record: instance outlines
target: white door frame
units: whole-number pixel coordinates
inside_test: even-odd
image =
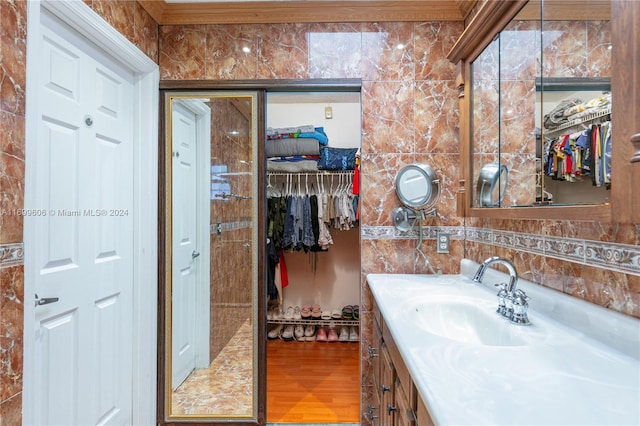
[[[198,236],[198,245],[197,250],[200,254],[197,264],[197,274],[198,280],[196,288],[196,300],[195,321],[196,325],[195,332],[195,362],[196,368],[208,368],[210,361],[209,343],[210,339],[210,209],[211,175],[210,147],[211,135],[211,109],[205,103],[208,99],[174,99],[194,114],[196,119],[196,153],[197,157],[196,168],[196,224]]]
[[[134,354],[132,363],[135,374],[132,380],[132,424],[156,424],[157,286],[157,239],[158,141],[159,69],[154,62],[81,0],[57,1],[43,0],[27,2],[27,68],[25,144],[25,211],[35,204],[34,191],[30,189],[35,181],[35,171],[30,159],[35,158],[36,143],[33,139],[37,125],[39,99],[37,95],[38,67],[39,56],[31,53],[41,40],[41,8],[45,8],[135,74],[134,93],[134,233],[133,237],[134,245],[133,336]],[[34,275],[37,269],[29,252],[30,248],[38,243],[38,238],[31,226],[25,226],[24,231],[24,348],[23,421],[27,425],[33,414],[30,407],[34,407],[32,386],[34,381],[33,332],[35,325],[34,301],[35,285]]]

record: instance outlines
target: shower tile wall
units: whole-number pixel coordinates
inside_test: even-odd
[[[211,325],[210,356],[213,360],[251,315],[253,296],[252,287],[253,283],[250,265],[251,260],[253,232],[251,226],[252,199],[231,197],[226,199],[212,199],[210,203],[210,222],[213,226],[210,235],[211,265],[210,270],[210,311]],[[250,139],[252,122],[241,111],[251,111],[251,100],[247,98],[238,98],[233,101],[228,98],[213,99],[209,104],[211,111],[211,122],[216,124],[211,127],[211,164],[226,167],[227,173],[224,178],[228,184],[231,195],[242,197],[251,197],[253,176],[251,169],[252,152]],[[219,223],[223,232],[217,232]]]
[[[15,213],[24,207],[25,157],[25,113],[27,16],[27,0],[1,0],[0,5],[1,28],[0,37],[0,143],[0,425],[21,425],[23,370],[23,316],[24,288],[22,215]],[[131,1],[86,0],[84,1],[156,62],[158,54],[158,35],[157,24],[137,2]]]
[[[160,48],[155,23],[137,3],[128,1],[86,1],[152,58],[160,61],[162,79],[332,78],[361,77],[363,81],[362,213],[362,257],[363,291],[362,302],[363,348],[369,344],[371,336],[371,297],[363,280],[368,272],[428,272],[414,249],[416,240],[396,235],[393,230],[389,213],[398,203],[392,188],[393,179],[399,167],[412,161],[429,161],[442,176],[443,194],[438,207],[438,217],[427,223],[430,234],[437,227],[446,227],[454,236],[451,255],[437,255],[428,240],[422,247],[434,267],[446,273],[457,272],[459,260],[463,257],[480,260],[489,255],[498,254],[514,258],[526,278],[547,285],[557,284],[561,291],[640,317],[640,273],[572,262],[569,255],[559,250],[553,255],[523,249],[515,236],[541,240],[544,236],[588,240],[604,255],[607,245],[622,245],[626,252],[637,253],[638,226],[608,223],[538,220],[461,219],[455,215],[455,197],[458,185],[458,112],[453,67],[446,59],[446,54],[462,30],[462,23],[308,24],[160,27]],[[2,21],[0,67],[0,125],[3,130],[0,141],[0,206],[4,209],[23,208],[24,174],[24,140],[26,57],[26,0],[0,1]],[[20,219],[3,216],[0,220],[0,312],[0,416],[6,424],[20,424],[21,416],[23,310],[22,223]],[[363,356],[363,403],[367,404],[372,393],[369,361],[364,351]],[[470,239],[463,245],[464,238],[477,230],[485,230],[490,239]],[[247,43],[252,53],[243,53],[237,47]],[[394,47],[399,40],[406,45],[402,52]],[[619,265],[629,256],[609,260]]]

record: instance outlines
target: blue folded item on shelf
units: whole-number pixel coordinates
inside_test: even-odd
[[[321,147],[320,150],[320,159],[318,162],[318,169],[323,170],[355,170],[356,155],[359,148],[343,148]]]

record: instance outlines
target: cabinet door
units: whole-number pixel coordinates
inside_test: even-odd
[[[395,403],[394,398],[394,386],[395,372],[386,346],[383,342],[381,349],[381,355],[380,359],[381,367],[381,382],[380,387],[381,395],[380,426],[394,426],[394,420]]]
[[[421,397],[419,395],[417,403],[417,424],[420,426],[435,426],[433,421]]]
[[[415,426],[416,416],[412,406],[410,405],[404,389],[405,384],[401,384],[399,377],[396,377],[395,381],[394,390],[395,407],[394,416],[394,426]]]

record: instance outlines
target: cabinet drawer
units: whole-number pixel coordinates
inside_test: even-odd
[[[392,362],[395,368],[397,376],[401,382],[411,408],[415,408],[415,404],[417,396],[417,392],[414,386],[409,372],[391,335],[387,326],[383,325],[382,335],[383,333],[383,339],[387,348]]]

